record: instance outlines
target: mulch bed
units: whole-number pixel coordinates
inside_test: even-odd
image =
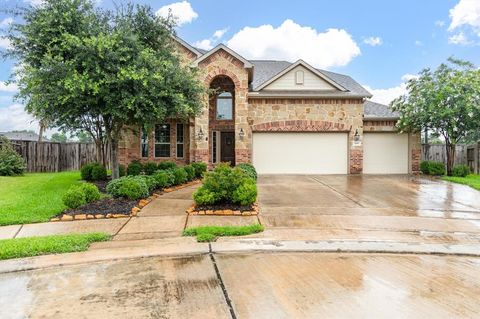
[[[88,182],[97,186],[100,192],[105,193],[106,193],[106,187],[109,182],[110,182],[111,178],[109,176],[108,179],[103,181],[90,181]]]
[[[60,215],[66,214],[68,215],[89,214],[96,215],[100,214],[104,215],[111,214],[120,214],[129,215],[133,207],[135,207],[138,201],[134,200],[125,199],[119,198],[111,199],[113,198],[106,198],[93,202],[89,203],[75,209],[69,209],[65,211]]]

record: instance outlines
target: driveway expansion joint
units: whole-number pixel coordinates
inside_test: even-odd
[[[367,208],[358,201],[343,193],[339,191],[333,187],[323,182],[315,177],[311,177],[311,179],[320,184],[326,187],[327,187],[338,194],[348,199],[353,202],[359,206],[363,208]]]

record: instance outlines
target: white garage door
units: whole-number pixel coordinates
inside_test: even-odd
[[[259,174],[347,174],[348,144],[347,133],[286,133],[288,132],[264,133],[258,132],[253,134],[253,163]]]
[[[364,133],[364,151],[363,174],[408,174],[408,134],[386,133]]]

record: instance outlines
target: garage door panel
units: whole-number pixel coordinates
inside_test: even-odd
[[[274,133],[257,133],[253,133],[253,163],[260,174],[347,174],[348,150],[348,138],[347,133],[282,133],[278,132]]]
[[[386,133],[364,133],[364,153],[363,174],[408,174],[408,134]]]

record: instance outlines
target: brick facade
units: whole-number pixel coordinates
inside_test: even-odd
[[[216,120],[216,95],[204,96],[204,108],[200,115],[185,124],[185,155],[180,159],[175,157],[175,132],[171,132],[171,160],[181,163],[196,161],[212,162],[212,131],[233,132],[235,137],[235,163],[252,162],[252,144],[253,132],[343,132],[348,133],[349,174],[361,174],[363,167],[363,132],[396,132],[395,121],[384,120],[380,121],[364,119],[363,100],[348,98],[305,98],[304,99],[249,97],[249,72],[242,61],[221,48],[198,64],[200,79],[206,87],[231,92],[233,96],[233,121]],[[136,159],[143,161],[161,161],[165,158],[154,158],[154,137],[152,132],[149,139],[149,158],[141,158],[139,132],[131,129],[126,129],[120,147],[121,163],[125,164]],[[420,136],[409,134],[410,167],[412,172],[418,172],[421,153]],[[185,63],[191,62],[198,57],[180,44],[178,51]],[[204,135],[199,139],[200,130]],[[173,119],[168,123],[177,123]],[[172,124],[171,131],[176,127]]]

